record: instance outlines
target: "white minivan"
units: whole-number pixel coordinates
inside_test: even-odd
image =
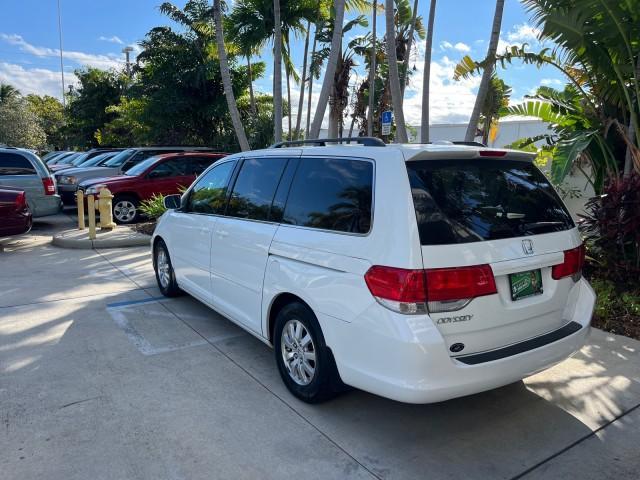
[[[588,335],[596,295],[581,274],[585,253],[577,228],[556,192],[525,152],[456,145],[386,145],[375,139],[360,138],[357,145],[317,141],[315,147],[297,143],[227,156],[205,171],[181,197],[167,197],[169,209],[160,219],[152,240],[153,258],[159,289],[169,297],[185,291],[271,346],[283,381],[292,394],[309,403],[328,399],[347,385],[403,402],[428,403],[476,393],[511,383],[561,362],[582,347]]]

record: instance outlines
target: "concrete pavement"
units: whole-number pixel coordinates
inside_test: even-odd
[[[550,370],[498,390],[432,405],[405,405],[353,390],[333,401],[312,407],[296,400],[284,389],[275,366],[271,349],[190,297],[163,300],[155,285],[148,248],[140,247],[115,250],[68,250],[50,246],[51,233],[67,226],[69,220],[62,216],[38,223],[31,234],[11,241],[0,255],[0,479],[111,479],[284,478],[554,478],[637,478],[640,470],[640,342],[596,331],[581,353]]]

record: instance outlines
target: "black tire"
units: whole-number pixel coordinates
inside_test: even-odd
[[[182,293],[177,283],[168,250],[163,240],[159,240],[156,244],[153,254],[153,265],[158,286],[162,294],[167,297],[174,297],[179,295]],[[162,277],[161,266],[163,264],[162,255],[164,255],[166,260],[167,269],[165,273],[168,277]]]
[[[331,399],[343,390],[332,353],[326,345],[320,326],[312,310],[304,304],[296,302],[287,305],[280,310],[275,320],[274,345],[276,362],[282,379],[288,389],[294,396],[307,403],[317,403]],[[300,322],[311,336],[311,342],[315,356],[313,375],[308,384],[300,384],[293,377],[285,363],[283,351],[283,340],[284,330],[290,320],[294,326],[296,321]]]
[[[118,224],[124,224],[126,225],[135,223],[139,220],[140,216],[139,204],[140,204],[139,200],[133,196],[129,195],[118,195],[113,198],[112,207],[114,221]]]

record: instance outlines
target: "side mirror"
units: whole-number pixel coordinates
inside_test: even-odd
[[[169,195],[165,197],[163,202],[165,208],[170,210],[173,209],[173,210],[178,209],[181,205],[181,195],[177,194],[173,194],[175,195]]]

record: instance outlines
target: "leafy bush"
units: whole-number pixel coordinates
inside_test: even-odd
[[[629,284],[634,286],[640,273],[640,175],[634,174],[627,177],[618,177],[609,182],[604,189],[604,194],[593,198],[586,203],[585,210],[586,214],[581,216],[580,227],[588,247],[589,256],[602,277]]]
[[[591,278],[591,284],[595,291],[597,298],[593,321],[593,325],[597,327],[613,333],[625,335],[634,338],[640,339],[640,289],[637,288],[626,291],[620,291],[620,286],[609,280],[598,278]]]
[[[159,218],[167,209],[164,205],[164,195],[160,194],[154,194],[151,199],[143,201],[140,206],[140,211],[150,220],[155,220]]]

